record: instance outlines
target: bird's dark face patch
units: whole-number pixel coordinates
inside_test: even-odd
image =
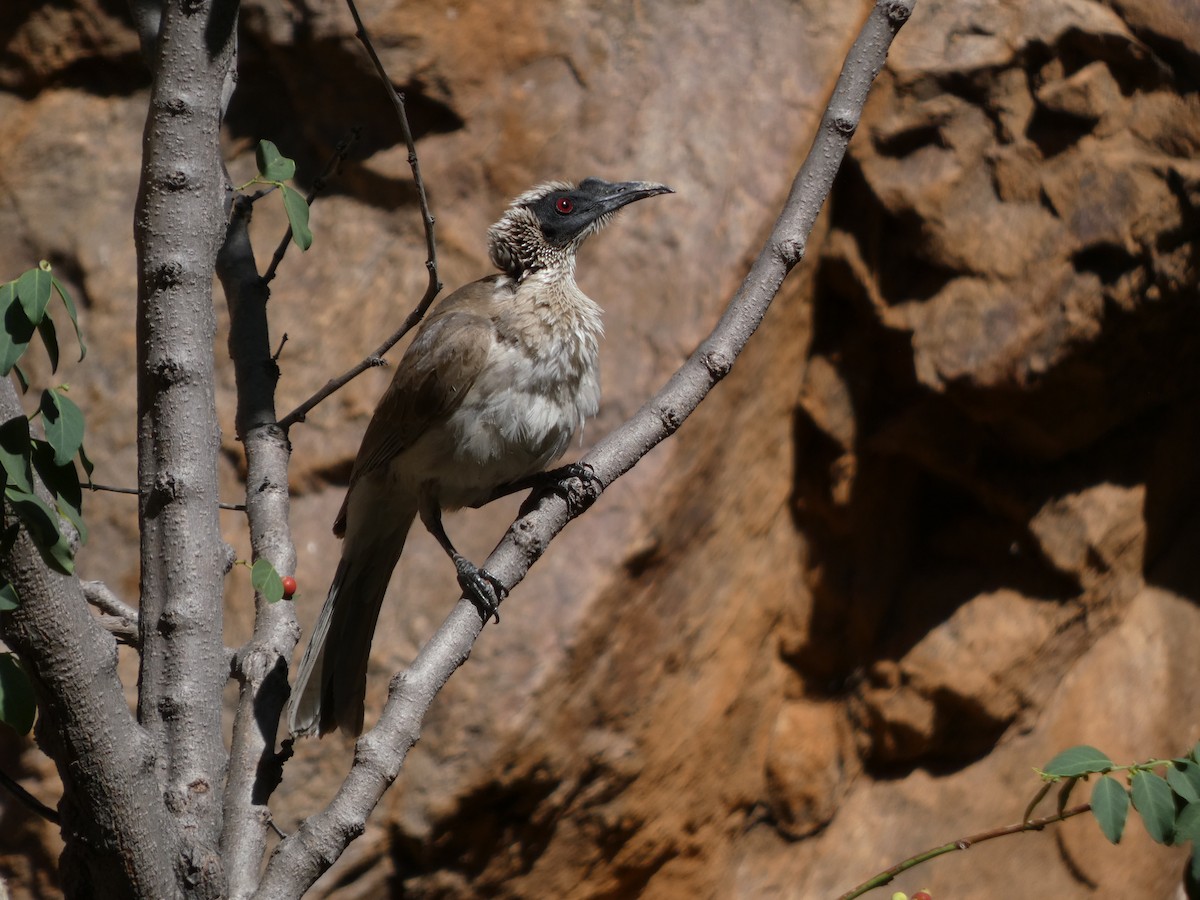
[[[601,217],[606,211],[596,202],[596,198],[576,188],[571,191],[556,191],[541,198],[528,207],[534,214],[541,230],[547,241],[554,246],[565,246]]]
[[[610,183],[598,178],[588,178],[576,185],[565,182],[547,182],[517,197],[499,221],[489,229],[489,254],[493,264],[519,282],[530,272],[561,263],[590,235],[605,225],[621,207],[641,199],[671,192],[667,186],[649,182]]]
[[[612,183],[596,178],[587,178],[573,188],[551,191],[531,202],[528,207],[535,217],[546,240],[553,246],[565,246],[597,225],[601,225],[617,210],[634,201],[670,191],[665,186],[643,182]]]

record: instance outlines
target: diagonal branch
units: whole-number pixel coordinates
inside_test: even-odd
[[[849,141],[856,129],[871,83],[883,65],[893,37],[911,13],[916,0],[879,0],[851,49],[809,154],[795,179],[790,196],[764,248],[714,330],[669,382],[625,424],[606,437],[584,459],[602,486],[608,486],[678,428],[729,369],[757,327],[788,272],[802,259],[809,233],[832,186]],[[296,833],[281,843],[268,864],[257,898],[289,898],[301,895],[362,831],[367,817],[399,773],[407,753],[418,738],[422,720],[438,691],[468,656],[484,625],[473,604],[463,599],[422,649],[409,669],[395,677],[379,723],[357,742],[353,768],[328,807],[307,819]],[[516,521],[484,566],[510,587],[518,583],[556,535],[582,511],[559,496],[546,495]]]
[[[394,106],[408,151],[408,162],[412,171],[424,228],[426,242],[428,281],[427,289],[417,305],[397,330],[368,356],[343,374],[327,382],[323,387],[280,420],[279,425],[286,432],[292,425],[302,421],[313,408],[366,370],[383,364],[383,356],[419,322],[443,287],[438,276],[436,244],[434,230],[435,220],[431,213],[416,151],[414,138],[408,120],[403,96],[396,91],[376,52],[353,0],[346,1],[356,25],[356,36],[364,46]]]

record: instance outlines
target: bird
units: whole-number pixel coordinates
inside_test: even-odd
[[[610,182],[592,176],[576,183],[552,180],[517,196],[487,233],[489,259],[499,271],[448,294],[427,316],[401,360],[366,429],[333,530],[343,541],[339,564],[300,664],[288,711],[288,726],[294,736],[342,730],[353,736],[362,734],[368,658],[383,598],[413,522],[418,517],[454,563],[459,585],[487,622],[507,591],[501,582],[457,552],[442,526],[441,511],[480,506],[500,495],[531,486],[560,455],[599,406],[598,350],[603,331],[600,308],[575,283],[576,253],[585,240],[609,223],[620,209],[636,201],[674,191],[662,184],[642,181]],[[579,468],[566,467],[570,474],[587,474]]]

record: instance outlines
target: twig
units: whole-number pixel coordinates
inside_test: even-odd
[[[327,382],[323,387],[285,416],[278,423],[285,431],[298,422],[302,422],[314,407],[368,369],[382,364],[382,357],[389,350],[420,321],[442,288],[438,276],[436,244],[434,230],[435,220],[431,213],[415,147],[415,142],[408,120],[403,96],[396,91],[373,46],[353,0],[346,1],[356,25],[356,36],[367,52],[394,106],[408,150],[408,162],[412,171],[424,228],[426,241],[428,281],[427,289],[418,304],[395,332],[368,356],[343,374]]]
[[[138,610],[123,601],[104,583],[100,581],[81,581],[82,590],[87,601],[109,615],[130,620],[136,626],[138,619]]]
[[[862,111],[870,85],[883,64],[894,35],[910,15],[916,0],[879,0],[850,51],[810,152],[794,181],[788,201],[757,260],[712,333],[662,389],[625,424],[601,441],[581,463],[590,466],[600,485],[607,486],[673,433],[728,371],[762,319],[786,276],[803,256],[808,235],[829,192]],[[352,769],[329,806],[305,820],[294,834],[282,842],[271,857],[256,896],[262,899],[302,894],[362,830],[367,817],[399,773],[408,752],[419,736],[421,723],[437,693],[468,656],[484,625],[474,605],[463,598],[418,654],[408,670],[394,677],[379,723],[358,740]],[[583,512],[556,494],[541,496],[513,525],[484,565],[508,587],[515,586],[573,516]]]
[[[854,900],[869,891],[888,884],[898,875],[928,860],[956,851],[966,850],[977,844],[1007,835],[1040,830],[1047,826],[1090,811],[1091,803],[1085,803],[1052,815],[978,833],[931,849],[911,857],[882,872],[841,896],[837,900]]]
[[[137,623],[119,616],[100,614],[96,618],[100,626],[112,635],[118,643],[135,648],[140,648],[141,642]]]
[[[138,611],[117,597],[113,591],[100,581],[80,581],[85,599],[104,613],[96,617],[102,627],[116,638],[118,642],[130,646],[140,648],[139,617]]]
[[[361,127],[356,125],[347,137],[339,142],[321,174],[314,180],[306,197],[306,203],[311,206],[318,194],[325,188],[328,178],[337,172],[347,156],[350,148],[360,135]],[[273,280],[291,241],[293,230],[289,225],[275,251],[266,272],[261,276],[265,285]]]
[[[56,825],[60,825],[60,818],[58,812],[44,804],[24,788],[21,784],[0,769],[0,784],[20,802],[36,814]]]
[[[132,495],[136,496],[140,493],[138,489],[107,485],[93,482],[81,484],[81,486],[95,492],[108,492]],[[244,504],[234,504],[218,502],[218,508],[226,510],[245,512],[246,508]]]

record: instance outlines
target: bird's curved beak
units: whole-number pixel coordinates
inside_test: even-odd
[[[599,179],[588,179],[589,184],[595,185],[594,191],[597,203],[607,212],[615,211],[635,201],[662,194],[675,193],[672,189],[665,185],[651,182],[633,181],[617,183],[604,182]]]

